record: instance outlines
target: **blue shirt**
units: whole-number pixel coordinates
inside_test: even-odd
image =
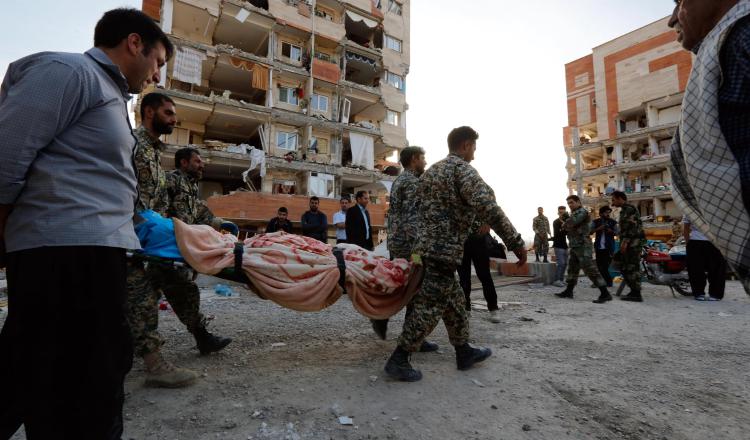
[[[127,103],[130,98],[127,81],[119,69],[101,49],[93,48],[83,54],[43,52],[28,56],[10,64],[0,90],[0,204],[13,205],[5,230],[5,239],[8,252],[47,246],[101,246],[136,249],[140,248],[132,220],[137,192],[133,156],[136,142],[129,123]]]
[[[743,199],[746,208],[750,213],[750,16],[746,16],[735,23],[732,29],[729,33],[721,50],[720,61],[722,72],[722,83],[720,87],[718,98],[719,106],[719,122],[724,136],[739,165]]]
[[[365,229],[366,234],[365,238],[368,239],[370,238],[370,230],[367,213],[366,208],[359,204],[357,204],[362,213],[363,219],[364,217]]]

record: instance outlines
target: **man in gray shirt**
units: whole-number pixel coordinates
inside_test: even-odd
[[[0,90],[0,265],[7,268],[9,309],[0,337],[0,376],[7,381],[0,396],[0,438],[9,438],[23,423],[28,438],[120,439],[122,432],[123,379],[132,365],[132,342],[124,311],[126,292],[126,249],[141,248],[132,226],[137,183],[133,163],[134,140],[129,122],[127,104],[131,93],[139,93],[147,84],[159,82],[159,71],[174,51],[171,43],[152,19],[136,9],[118,9],[107,12],[96,25],[93,48],[82,54],[43,52],[11,62]]]

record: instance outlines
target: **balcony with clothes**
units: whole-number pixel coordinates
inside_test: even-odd
[[[580,173],[580,177],[589,177],[614,171],[630,170],[637,169],[646,171],[653,168],[665,168],[669,161],[669,146],[671,142],[671,137],[661,138],[650,136],[643,142],[624,145],[620,143],[613,144],[609,143],[598,144],[590,149],[576,151],[576,157],[580,162],[580,166],[576,168]]]

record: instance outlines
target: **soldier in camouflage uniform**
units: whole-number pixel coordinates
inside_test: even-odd
[[[135,260],[130,260],[128,267],[128,318],[134,341],[135,354],[143,357],[146,368],[146,385],[172,388],[188,385],[198,377],[197,372],[175,367],[161,356],[160,349],[164,341],[158,333],[159,300],[163,292],[179,318],[195,336],[201,353],[217,350],[222,341],[206,334],[203,318],[199,311],[199,295],[197,287],[189,280],[192,275],[186,269]],[[171,133],[176,121],[176,113],[173,101],[163,94],[150,93],[141,100],[141,112],[142,126],[133,131],[137,141],[137,149],[134,160],[138,174],[138,185],[139,197],[136,206],[137,211],[149,209],[166,216],[169,206],[169,199],[166,182],[166,175],[160,163],[160,157],[165,146],[159,139],[159,135]]]
[[[551,235],[549,221],[547,217],[543,215],[543,207],[538,207],[538,216],[533,219],[532,227],[535,234],[535,239],[534,244],[535,248],[536,262],[540,262],[540,256],[543,256],[543,262],[548,263],[549,243],[549,238]]]
[[[455,346],[458,369],[463,370],[490,357],[491,351],[486,348],[476,348],[469,345],[469,325],[463,293],[456,279],[456,269],[462,260],[463,246],[475,217],[488,224],[501,236],[509,249],[515,252],[519,259],[519,264],[525,263],[526,257],[523,240],[497,204],[492,190],[469,163],[473,159],[478,134],[469,127],[458,127],[448,135],[449,156],[434,165],[421,176],[417,196],[421,203],[416,242],[412,251],[425,266],[425,277],[421,288],[412,301],[414,311],[406,317],[402,333],[398,340],[398,345],[385,366],[386,373],[393,378],[404,381],[419,381],[423,375],[409,364],[409,355],[419,349],[426,336],[431,333],[441,318],[446,326],[451,344]]]
[[[571,212],[570,218],[564,223],[563,227],[567,234],[569,245],[569,255],[567,276],[566,280],[567,286],[564,291],[555,295],[561,298],[573,298],[573,291],[577,283],[579,272],[583,271],[600,291],[600,296],[592,302],[599,304],[604,303],[612,299],[605,282],[593,260],[593,248],[590,236],[590,229],[591,221],[589,213],[584,209],[578,196],[572,195],[566,199]]]
[[[630,289],[630,293],[620,298],[625,301],[642,302],[640,261],[643,247],[646,243],[646,239],[638,209],[627,203],[627,197],[625,193],[616,190],[612,195],[612,205],[620,208],[619,219],[620,250],[619,248],[621,271],[624,281]]]
[[[393,183],[390,194],[387,229],[387,241],[390,257],[411,260],[411,251],[417,235],[417,224],[420,207],[420,200],[417,195],[419,178],[424,172],[426,163],[424,150],[420,147],[410,146],[401,151],[399,160],[405,170]],[[382,339],[386,339],[388,319],[381,320],[371,320],[375,333]],[[424,340],[420,347],[419,352],[433,352],[439,349],[438,344]],[[413,307],[411,303],[406,306],[406,315],[412,313]]]
[[[167,214],[171,218],[177,218],[187,224],[203,224],[219,229],[224,220],[219,217],[214,216],[204,201],[200,199],[199,194],[198,182],[202,177],[204,165],[198,149],[187,147],[177,151],[175,155],[175,165],[176,169],[167,174],[167,188],[170,199],[170,203]]]

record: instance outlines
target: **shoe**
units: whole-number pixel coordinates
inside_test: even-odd
[[[193,384],[198,377],[198,373],[188,369],[180,368],[176,367],[159,356],[158,363],[153,367],[147,370],[145,380],[145,386],[149,387],[164,388],[181,388]]]
[[[571,282],[572,283],[568,283],[566,288],[563,292],[557,293],[554,295],[560,298],[573,298],[573,291],[575,284]]]
[[[543,263],[548,263],[548,259],[546,257],[543,259]]]
[[[398,346],[388,360],[384,369],[388,376],[396,380],[408,382],[415,382],[422,379],[422,375],[420,371],[413,368],[410,363],[409,360],[410,353]]]
[[[492,310],[489,312],[489,316],[488,320],[492,323],[501,323],[502,321],[499,311],[499,310],[495,309],[497,310]]]
[[[556,287],[565,287],[565,283],[559,280],[557,280],[553,282],[552,285]]]
[[[598,304],[602,304],[612,300],[612,297],[606,287],[600,287],[600,295],[597,299],[592,301],[593,303]]]
[[[722,298],[712,297],[713,296],[708,296],[707,299],[707,301],[713,301],[711,302],[720,301],[722,300]]]
[[[458,370],[466,370],[470,368],[475,364],[481,362],[490,357],[493,354],[489,348],[477,347],[471,347],[468,343],[461,346],[455,346],[457,365]]]
[[[707,296],[704,294],[700,294],[702,295],[695,295],[694,298],[697,301],[707,301]]]
[[[439,345],[436,343],[425,340],[426,341],[423,341],[419,349],[419,352],[425,353],[430,352],[434,352],[439,350]]]
[[[209,333],[205,327],[202,326],[193,332],[194,337],[197,343],[197,347],[201,355],[207,355],[211,353],[217,352],[225,348],[228,344],[232,342],[232,339],[213,335],[214,334]]]
[[[619,298],[624,301],[635,302],[643,302],[643,299],[641,295],[640,291],[630,291],[626,296]]]
[[[387,332],[388,324],[389,320],[387,319],[378,320],[374,319],[371,319],[372,328],[375,333],[380,339],[385,340],[387,336]]]

